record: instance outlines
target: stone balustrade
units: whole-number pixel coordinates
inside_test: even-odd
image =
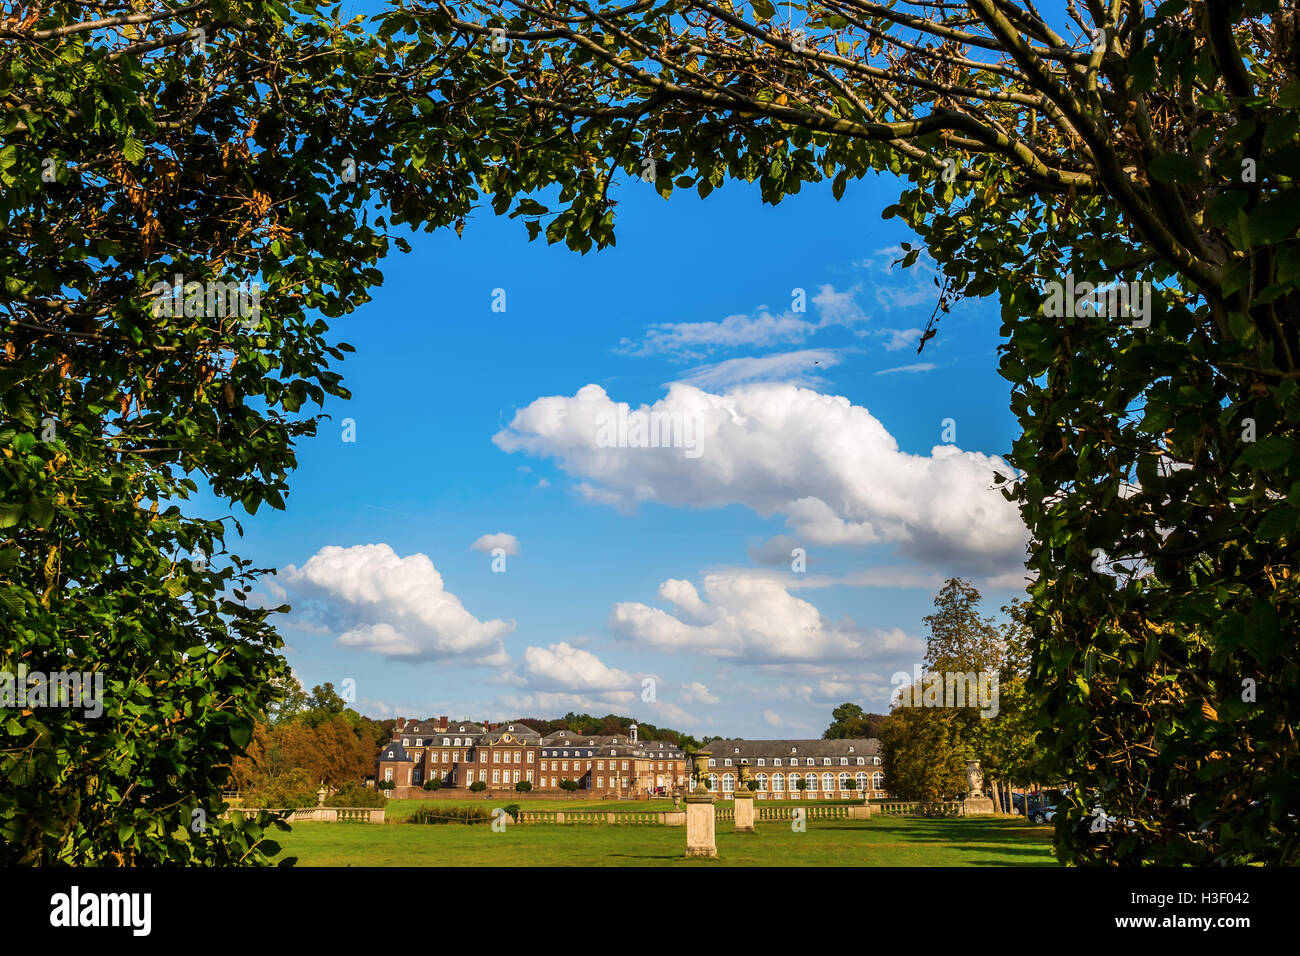
[[[963,815],[963,804],[958,801],[948,801],[926,804],[917,802],[897,801],[889,801],[878,805],[883,815],[957,816]]]
[[[255,814],[260,812],[279,813],[286,813],[286,821],[290,823],[312,822],[385,823],[385,808],[329,807],[319,806],[306,808],[232,809],[223,813],[221,818],[226,819],[233,814]]]
[[[525,809],[520,811],[517,822],[537,824],[561,824],[654,825],[681,826],[684,822],[684,811],[659,811],[550,810],[537,810]]]

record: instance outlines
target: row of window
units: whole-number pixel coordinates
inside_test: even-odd
[[[839,766],[849,766],[849,757],[839,757]],[[857,756],[856,761],[857,766],[867,765],[867,758]],[[805,766],[816,766],[815,758],[809,757],[805,759]],[[822,760],[822,766],[832,766],[832,758],[825,756]],[[761,767],[766,766],[766,758],[756,758],[755,765]],[[789,758],[789,767],[799,766],[798,757]],[[778,767],[782,766],[782,758],[773,758],[771,766]],[[872,765],[880,766],[881,757],[874,757],[869,759]],[[730,758],[725,758],[722,766],[732,766],[734,761]],[[717,766],[717,759],[712,757],[709,761],[709,767]]]
[[[524,771],[522,779],[520,770],[505,770],[493,769],[491,773],[491,784],[517,784],[523,779],[532,784],[534,778],[532,770]],[[413,768],[410,774],[410,784],[421,785],[424,781],[422,768]],[[602,790],[605,786],[605,775],[595,776],[595,787]],[[550,776],[549,787],[557,788],[561,780],[570,778]],[[616,776],[609,776],[609,785],[612,789],[620,786],[620,778]],[[488,782],[488,771],[481,768],[478,772],[478,781]],[[386,781],[393,782],[393,767],[386,767],[384,777]],[[625,789],[629,788],[631,781],[629,777],[621,777],[621,786]],[[730,783],[724,779],[724,788],[730,790],[734,789],[734,780]],[[470,770],[467,777],[468,782],[474,782],[474,771]],[[547,776],[541,776],[540,786],[547,786]],[[716,787],[716,778],[711,778],[710,789]],[[659,785],[663,786],[663,781],[660,777]],[[612,770],[614,762],[610,761]],[[443,775],[436,775],[441,779]]]
[[[430,763],[448,764],[461,762],[462,755],[460,751],[436,751],[430,751]],[[521,751],[502,751],[492,750],[491,755],[491,763],[521,763]],[[564,771],[569,769],[569,761],[551,761],[548,768],[548,760],[541,761],[542,769],[561,769],[555,765],[562,762]],[[479,750],[479,761],[485,763],[489,761],[489,750]],[[526,753],[526,762],[530,764],[534,762],[535,754],[532,750]],[[598,770],[605,770],[605,760],[597,761]],[[665,761],[658,761],[657,769],[665,769]],[[623,760],[621,769],[628,769],[628,760]],[[422,755],[418,752],[412,755],[417,762]],[[465,760],[473,759],[466,751]],[[617,761],[610,760],[611,770]],[[578,769],[578,762],[574,760],[574,769]],[[655,769],[654,760],[650,766]]]
[[[541,760],[541,769],[553,771],[562,770],[567,772],[570,768],[570,760],[545,760]],[[650,761],[647,769],[654,770],[671,770],[670,762],[660,761]],[[608,760],[610,770],[620,769],[625,771],[629,769],[629,761],[624,759],[618,767],[619,761]],[[586,771],[591,769],[591,762],[572,761],[574,771]],[[599,760],[594,762],[596,770],[603,772],[606,768],[606,761]]]
[[[438,751],[430,751],[430,763],[461,763],[461,751]],[[491,750],[491,763],[521,763],[521,751],[501,751]],[[484,749],[479,751],[479,761],[485,763],[489,762],[489,751]],[[534,763],[535,752],[529,751],[526,756],[526,763]],[[415,752],[412,756],[417,761],[422,757],[421,752]],[[472,755],[466,750],[465,755],[465,760],[472,760]]]
[[[774,774],[770,779],[766,773],[757,773],[754,778],[760,792],[782,792],[798,790],[800,779],[805,780],[807,791],[847,791],[849,779],[853,779],[857,791],[867,790],[868,775],[864,772],[859,772],[851,778],[849,773],[839,773],[838,782],[834,773],[823,773],[819,779],[817,773],[809,773],[801,778],[798,773]],[[737,776],[727,772],[720,777],[724,794],[736,790]],[[870,775],[871,789],[877,791],[884,790],[884,776],[882,772],[876,772]],[[708,777],[708,789],[713,792],[717,791],[719,776],[711,773]]]
[[[473,745],[473,738],[450,738],[444,737],[442,741],[442,746],[446,747],[451,746],[460,747]],[[422,747],[425,746],[436,746],[435,738],[417,738],[414,746]],[[404,738],[402,742],[404,747],[412,747],[411,738]]]

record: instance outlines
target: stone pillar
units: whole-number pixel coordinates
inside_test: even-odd
[[[734,831],[751,833],[755,832],[754,821],[754,793],[746,790],[746,792],[736,791],[734,797]]]
[[[686,834],[687,838],[686,857],[716,857],[714,796],[706,790],[702,792],[694,792],[686,796]]]

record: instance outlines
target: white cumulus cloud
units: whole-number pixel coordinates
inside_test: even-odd
[[[687,423],[695,454],[668,447],[604,447],[596,441],[601,421],[629,413],[627,403],[615,403],[600,385],[586,385],[573,396],[542,396],[523,408],[493,440],[502,450],[551,457],[579,481],[578,488],[589,500],[627,509],[642,501],[705,508],[741,503],[765,517],[780,513],[795,536],[810,545],[862,546],[889,542],[910,558],[944,568],[982,574],[999,573],[1021,567],[1027,535],[1016,507],[1004,499],[992,481],[995,473],[1014,474],[1000,458],[946,444],[933,446],[928,455],[904,452],[879,420],[847,399],[788,384],[753,384],[716,394],[682,383],[673,383],[664,398],[639,410],[667,422]]]
[[[519,554],[519,542],[515,536],[507,533],[483,534],[471,544],[470,549],[490,553],[497,548],[501,548],[505,554],[512,556]]]
[[[626,672],[606,665],[594,654],[563,641],[546,647],[529,646],[523,654],[523,670],[531,686],[541,689],[564,692],[625,691],[631,687],[634,679]]]
[[[507,662],[502,639],[516,626],[511,620],[480,620],[470,613],[456,596],[445,589],[443,580],[428,556],[419,552],[402,558],[386,543],[348,547],[324,546],[300,568],[290,564],[283,572],[285,582],[312,602],[325,606],[318,612],[332,620],[341,644],[370,650],[387,656],[410,659],[470,658],[481,664],[500,665]]]
[[[705,575],[702,595],[691,582],[674,578],[660,584],[659,600],[673,606],[672,612],[637,602],[620,602],[612,608],[609,623],[613,631],[640,646],[665,651],[680,651],[734,659],[739,663],[816,662],[894,657],[923,650],[924,643],[899,629],[873,629],[860,627],[849,618],[831,622],[811,603],[790,593],[786,585],[769,575],[739,571]]]
[[[716,704],[720,702],[719,697],[712,693],[706,685],[698,681],[692,681],[683,684],[681,688],[681,699],[688,703],[696,702],[704,704]]]

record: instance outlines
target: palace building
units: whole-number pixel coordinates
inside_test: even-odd
[[[445,716],[436,721],[398,721],[392,741],[381,750],[376,767],[376,780],[394,783],[394,796],[410,795],[411,790],[422,790],[426,781],[438,779],[445,788],[468,789],[472,783],[483,782],[491,790],[514,790],[517,783],[528,782],[534,791],[563,792],[566,779],[576,782],[578,790],[596,797],[631,797],[667,793],[685,786],[687,770],[685,753],[668,742],[639,740],[635,723],[627,735],[581,735],[562,730],[543,737],[534,729],[514,720],[489,727],[471,722],[449,722]]]
[[[683,791],[689,787],[689,762],[680,747],[663,741],[640,741],[635,723],[627,735],[581,735],[565,729],[544,736],[518,720],[491,725],[439,718],[435,721],[398,720],[392,741],[381,750],[376,767],[376,780],[394,783],[393,796],[412,796],[430,780],[439,780],[444,788],[467,790],[472,783],[483,782],[490,791],[514,790],[517,783],[528,782],[536,792],[564,792],[564,781],[574,781],[580,793],[601,798],[630,798]],[[747,765],[761,800],[886,798],[878,739],[826,740],[715,740],[704,746],[710,752],[708,788],[728,800],[740,784],[741,767]]]
[[[830,740],[715,740],[704,746],[710,752],[708,788],[728,800],[739,785],[741,765],[746,765],[757,786],[756,798],[770,800],[878,798],[887,796],[881,764],[879,742],[876,738]]]

